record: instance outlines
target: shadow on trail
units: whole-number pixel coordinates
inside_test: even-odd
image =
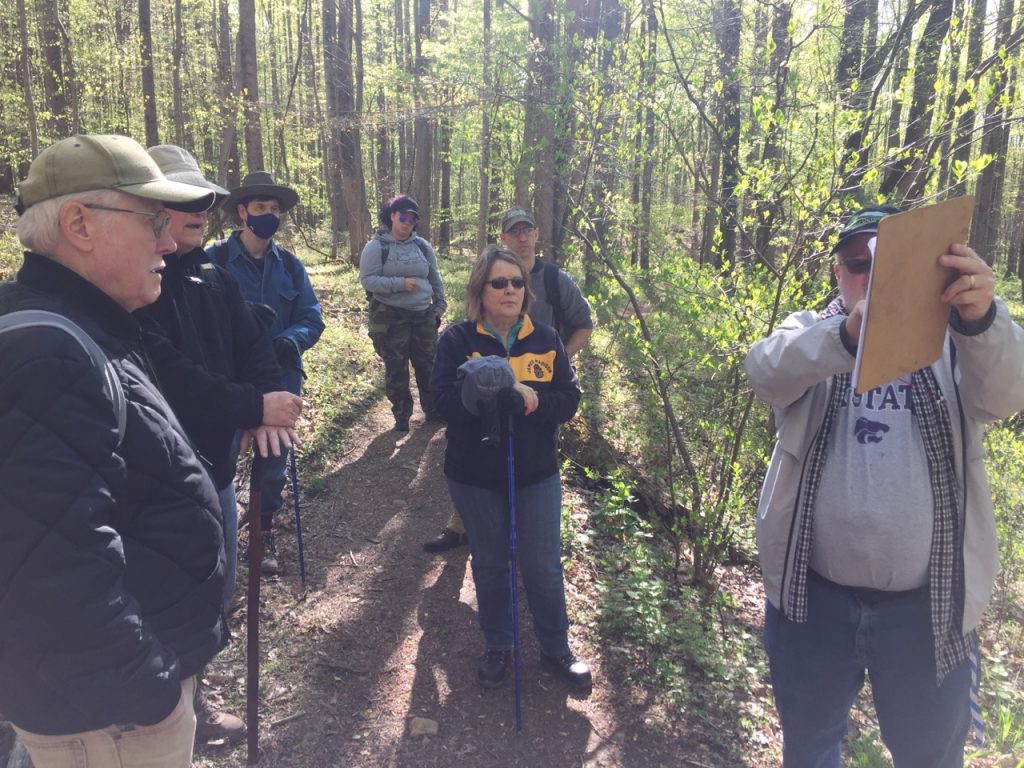
[[[483,646],[475,611],[466,601],[463,585],[466,569],[465,555],[452,555],[433,584],[424,590],[418,616],[423,632],[418,646],[416,671],[407,715],[434,719],[440,727],[436,737],[430,739],[405,733],[398,747],[395,766],[496,766],[581,765],[592,729],[584,716],[567,708],[568,695],[565,686],[541,672],[528,616],[523,620],[522,685],[523,731],[515,734],[514,691],[511,670],[503,686],[489,691],[478,686],[476,668]]]

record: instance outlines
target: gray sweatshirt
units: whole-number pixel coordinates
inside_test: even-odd
[[[415,311],[423,311],[429,308],[438,316],[443,315],[447,308],[444,284],[439,272],[435,253],[427,242],[415,234],[405,241],[398,242],[388,230],[379,229],[363,249],[360,259],[360,280],[364,289],[372,294],[374,299],[389,306]],[[414,278],[417,284],[415,290],[407,293],[405,286],[405,278]],[[385,243],[388,247],[388,258],[382,265],[382,248]]]

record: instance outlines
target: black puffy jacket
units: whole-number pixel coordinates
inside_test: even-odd
[[[221,608],[224,564],[222,523],[216,491],[172,411],[149,375],[136,320],[95,287],[54,261],[28,253],[17,281],[0,293],[0,314],[29,307],[63,313],[87,331],[111,359],[127,400],[127,429],[119,446],[114,406],[102,390],[101,375],[70,335],[52,328],[29,328],[0,334],[0,577],[0,710],[17,726],[42,734],[66,734],[125,723],[152,724],[168,716],[180,697],[180,680],[199,671],[226,643],[227,632]]]
[[[218,490],[231,482],[236,471],[232,444],[236,430],[257,427],[263,422],[263,393],[281,390],[282,374],[272,349],[268,327],[261,324],[243,297],[237,282],[224,268],[210,263],[204,250],[198,248],[184,255],[166,255],[161,294],[156,303],[135,312],[143,328],[143,341],[163,391],[198,450],[212,464],[212,475]]]

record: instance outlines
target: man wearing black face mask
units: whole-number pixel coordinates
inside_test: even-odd
[[[275,184],[272,176],[263,170],[247,174],[239,187],[232,189],[223,205],[242,226],[225,240],[209,246],[206,251],[212,261],[226,268],[237,279],[243,295],[248,301],[269,306],[277,314],[270,331],[274,349],[284,376],[283,389],[300,395],[303,376],[302,354],[316,343],[324,328],[320,306],[303,265],[295,255],[272,240],[281,223],[281,216],[297,204],[299,195],[289,187]],[[269,574],[279,572],[270,532],[274,514],[282,507],[287,453],[268,459],[263,487],[261,517],[263,530],[267,532],[263,571]]]

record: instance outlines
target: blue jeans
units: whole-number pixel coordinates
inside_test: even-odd
[[[561,485],[558,473],[535,484],[516,488],[517,543],[518,565],[524,583],[538,643],[543,654],[559,658],[569,652],[568,630],[560,547]],[[509,510],[507,493],[458,483],[448,479],[450,495],[465,524],[472,556],[472,570],[477,597],[480,626],[488,650],[507,650],[513,647],[510,568],[509,563]]]
[[[937,686],[927,587],[908,592],[892,593],[839,586],[809,571],[808,578],[808,622],[798,624],[784,617],[770,602],[766,602],[764,638],[784,739],[784,764],[786,768],[839,768],[849,711],[868,673],[883,742],[891,752],[895,768],[949,768],[962,766],[969,719],[970,667],[966,662],[946,676],[941,686]]]
[[[237,577],[238,545],[238,520],[236,495],[234,481],[218,491],[224,525],[224,547],[226,559],[226,565],[224,585],[224,608],[228,607],[234,595]]]

